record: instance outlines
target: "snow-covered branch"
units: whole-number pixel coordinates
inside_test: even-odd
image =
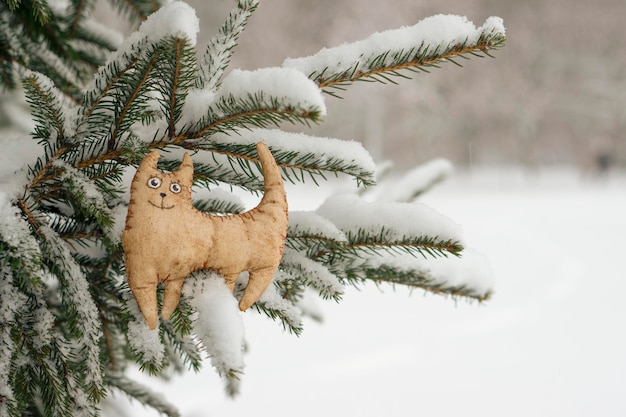
[[[197,85],[199,89],[213,93],[217,91],[221,84],[221,79],[230,62],[232,56],[240,34],[243,32],[248,20],[254,11],[258,6],[258,0],[239,0],[237,9],[231,12],[220,29],[218,34],[209,41],[202,59],[199,64],[199,75]]]
[[[399,76],[406,78],[402,71],[425,71],[441,62],[449,61],[458,65],[454,58],[469,55],[489,55],[489,50],[501,47],[505,40],[505,30],[501,19],[497,17],[489,17],[482,27],[477,28],[465,17],[450,15],[439,15],[425,18],[414,26],[374,33],[364,40],[331,48],[324,48],[312,56],[285,60],[283,66],[300,70],[319,85],[325,92],[336,96],[331,87],[343,88],[347,84],[364,79],[395,83],[391,77]]]

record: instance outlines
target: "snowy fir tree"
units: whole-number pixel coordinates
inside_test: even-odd
[[[246,314],[264,314],[297,335],[301,332],[305,293],[312,291],[324,299],[341,300],[344,286],[384,283],[420,288],[430,292],[483,301],[491,295],[491,285],[479,257],[465,250],[459,225],[414,199],[450,169],[441,160],[418,169],[383,192],[376,192],[376,167],[367,151],[357,142],[314,136],[279,129],[284,123],[306,127],[324,120],[326,99],[334,99],[357,81],[376,81],[392,84],[415,73],[427,72],[443,63],[487,56],[505,43],[503,21],[493,16],[479,27],[460,16],[437,15],[411,26],[377,33],[361,41],[327,49],[308,57],[285,60],[281,67],[245,71],[228,68],[239,37],[258,4],[256,0],[240,0],[203,52],[195,49],[199,22],[192,7],[178,0],[158,5],[156,0],[111,0],[137,29],[125,38],[93,18],[94,0],[3,0],[0,4],[0,67],[2,151],[11,155],[0,174],[0,416],[59,416],[100,415],[100,403],[109,392],[119,391],[164,414],[179,415],[166,399],[128,377],[125,370],[134,365],[156,377],[172,370],[183,372],[200,368],[207,354],[233,395],[243,371],[243,330],[236,300],[247,283],[243,273],[233,296],[215,271],[197,271],[186,280],[181,301],[170,320],[161,320],[156,330],[149,330],[126,283],[124,255],[120,241],[129,204],[129,183],[138,164],[152,149],[161,150],[160,170],[176,171],[185,150],[192,155],[194,167],[194,206],[215,216],[245,211],[245,206],[232,192],[236,188],[258,194],[264,188],[255,143],[266,142],[288,183],[321,185],[329,176],[352,176],[364,192],[332,196],[311,211],[290,212],[286,244],[280,267],[267,291]],[[20,98],[24,97],[31,114],[25,124]],[[21,128],[30,124],[35,127],[23,134]]]

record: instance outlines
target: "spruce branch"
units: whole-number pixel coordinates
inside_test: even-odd
[[[42,73],[52,80],[58,88],[74,100],[78,100],[80,96],[80,87],[93,69],[93,65],[101,65],[103,61],[97,62],[90,58],[86,60],[80,59],[84,56],[79,50],[75,49],[76,44],[73,31],[66,29],[71,17],[61,9],[50,9],[46,1],[42,0],[34,2],[27,2],[11,11],[4,2],[0,3],[0,67],[2,72],[0,80],[5,87],[13,88],[19,78],[19,71],[25,68]],[[79,49],[89,49],[91,44],[87,39]]]
[[[204,160],[230,166],[233,171],[239,172],[248,178],[256,180],[260,179],[260,172],[256,166],[250,164],[258,162],[255,143],[259,140],[268,144],[277,164],[283,168],[283,174],[286,180],[293,183],[304,182],[308,178],[317,184],[318,178],[326,179],[325,173],[337,175],[341,173],[354,177],[359,184],[369,186],[375,183],[373,165],[370,160],[356,157],[361,149],[353,149],[351,154],[341,155],[337,150],[333,151],[333,146],[337,143],[330,141],[325,143],[326,138],[318,138],[301,135],[293,135],[294,143],[288,144],[274,139],[278,136],[283,137],[290,134],[273,130],[253,129],[248,137],[242,136],[236,143],[231,136],[221,135],[215,135],[205,139],[184,142],[183,146],[188,149],[206,151],[226,157],[226,161],[216,158],[201,158]]]
[[[397,254],[407,253],[414,256],[419,254],[424,257],[428,256],[433,257],[452,255],[457,256],[462,252],[463,246],[457,241],[449,239],[441,239],[437,237],[423,236],[415,236],[407,235],[399,238],[395,237],[390,237],[391,233],[383,227],[378,231],[373,234],[371,230],[359,229],[356,233],[350,232],[345,233],[349,242],[342,248],[341,252],[332,252],[332,256],[340,255],[345,256],[349,254],[359,257],[369,254],[376,254],[382,251]],[[325,257],[329,253],[321,253],[318,258]]]
[[[107,374],[106,379],[107,384],[126,394],[129,398],[134,399],[145,405],[154,409],[160,413],[172,417],[179,417],[180,415],[179,411],[170,403],[165,400],[163,394],[154,392],[148,387],[135,381],[130,379],[120,372],[111,372]]]
[[[133,124],[141,120],[143,112],[147,110],[149,103],[149,98],[148,93],[151,89],[150,81],[150,76],[160,56],[163,51],[159,48],[155,48],[152,53],[148,53],[146,59],[140,59],[139,63],[131,73],[127,73],[123,80],[116,103],[119,107],[116,106],[116,113],[113,121],[112,132],[108,136],[107,151],[111,151],[116,148],[122,135],[129,131]]]
[[[194,182],[199,185],[208,188],[222,183],[240,187],[255,192],[259,191],[263,189],[263,182],[261,178],[243,170],[237,162],[239,159],[226,157],[212,152],[202,153],[203,158],[196,158],[194,162]],[[159,166],[170,171],[174,171],[180,164],[180,157],[173,155],[165,154],[159,161]],[[200,152],[195,154],[200,157]],[[202,159],[202,161],[197,160]]]
[[[180,321],[187,320],[191,312],[184,313],[178,310],[177,317],[172,317],[171,322],[163,322],[164,334],[166,345],[172,346],[177,360],[181,358],[187,369],[197,372],[202,368],[203,359],[200,352],[200,348],[197,341],[191,335],[191,328],[180,328]],[[183,320],[183,316],[186,316]]]
[[[479,291],[465,284],[456,285],[435,279],[427,268],[421,269],[408,269],[391,265],[376,265],[375,268],[366,264],[356,265],[340,270],[345,280],[356,281],[372,281],[376,283],[380,283],[385,282],[393,285],[398,284],[408,287],[415,288],[420,288],[431,293],[458,298],[463,298],[482,302],[488,300],[491,295],[491,291]]]
[[[217,91],[221,84],[221,79],[229,64],[239,37],[243,31],[249,19],[258,6],[258,0],[240,0],[237,5],[237,9],[231,12],[224,23],[220,28],[218,34],[209,41],[199,67],[200,67],[199,75],[196,87],[210,91]]]
[[[83,102],[79,109],[81,120],[78,125],[77,137],[81,140],[67,160],[78,168],[113,159],[120,154],[118,147],[129,135],[134,124],[141,121],[148,114],[157,77],[154,70],[164,51],[165,40],[155,45],[150,45],[145,37],[135,44],[131,53],[120,55],[100,71],[101,75],[97,77],[93,87],[84,96]]]
[[[315,261],[296,251],[286,249],[281,262],[281,269],[297,279],[304,285],[316,289],[322,298],[338,301],[341,299],[343,292],[343,287],[336,276],[323,265]]]
[[[289,223],[287,233],[286,247],[298,252],[302,252],[313,260],[322,253],[341,251],[348,242],[347,238],[344,233],[331,222],[314,212],[300,211],[293,211],[289,213]]]
[[[190,44],[188,39],[167,36],[162,42],[163,56],[158,62],[156,69],[156,73],[158,81],[156,84],[156,90],[161,94],[162,98],[159,102],[167,124],[167,135],[170,140],[177,134],[176,124],[180,119],[182,115],[182,110],[187,91],[190,88],[195,84],[196,76],[196,65],[195,50]]]
[[[206,213],[221,214],[237,214],[241,213],[245,211],[245,207],[241,204],[236,202],[223,200],[213,198],[209,200],[201,199],[196,199],[193,203],[194,207],[198,210]]]
[[[75,213],[79,213],[87,219],[93,220],[102,231],[106,234],[113,225],[113,220],[111,211],[103,196],[97,188],[93,186],[93,181],[82,173],[69,165],[59,161],[54,164],[60,168],[61,173],[57,176],[65,187],[61,187],[68,195],[61,197],[66,201],[70,201]]]
[[[97,307],[94,303],[86,277],[78,264],[71,254],[71,250],[60,237],[45,225],[38,229],[38,233],[42,240],[43,249],[42,253],[47,267],[59,280],[64,307],[64,316],[68,324],[69,336],[78,341],[79,350],[79,359],[76,367],[83,376],[88,395],[91,401],[98,402],[104,394],[104,389],[102,381],[102,369],[100,361],[100,324]]]
[[[282,66],[297,68],[316,82],[325,93],[338,97],[338,93],[332,90],[343,90],[355,81],[371,81],[396,84],[394,77],[409,78],[405,71],[414,72],[428,72],[428,68],[438,68],[439,64],[449,62],[460,66],[455,57],[467,58],[471,56],[491,56],[490,51],[503,47],[505,40],[504,28],[499,18],[490,17],[481,28],[475,28],[473,24],[457,16],[447,16],[439,15],[426,19],[411,27],[373,34],[367,39],[333,48],[324,49],[309,57],[286,60]],[[450,33],[437,38],[431,36],[429,32],[435,25],[450,26]]]
[[[291,305],[288,301],[285,301],[283,307],[274,303],[270,303],[265,301],[259,300],[251,307],[260,313],[264,314],[268,317],[275,321],[280,321],[284,329],[297,336],[301,335],[303,331],[302,323],[299,316],[295,316],[292,311],[293,307],[287,307]]]
[[[36,124],[33,134],[34,138],[42,142],[63,144],[66,142],[65,125],[65,117],[63,113],[62,105],[58,98],[62,95],[51,84],[50,80],[44,79],[42,75],[30,71],[22,80],[22,84],[25,92],[27,103],[30,105],[33,118]]]
[[[216,133],[226,133],[243,128],[257,127],[262,128],[269,126],[279,126],[284,122],[294,124],[298,123],[308,125],[310,121],[315,123],[320,121],[323,111],[316,106],[296,103],[291,103],[283,97],[272,96],[262,91],[246,93],[242,96],[237,97],[231,94],[219,97],[216,101],[209,106],[207,114],[201,124],[193,130],[183,133],[179,139],[190,139],[207,138]]]

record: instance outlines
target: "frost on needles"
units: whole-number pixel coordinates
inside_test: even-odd
[[[98,416],[102,399],[110,392],[121,392],[166,415],[178,415],[165,398],[126,376],[125,370],[134,364],[152,375],[200,368],[207,355],[233,395],[238,389],[238,378],[244,378],[243,344],[244,330],[235,300],[212,271],[202,271],[187,279],[180,305],[168,321],[162,321],[156,331],[148,331],[127,286],[120,239],[127,210],[129,181],[139,161],[152,149],[162,149],[161,170],[174,170],[184,152],[193,153],[197,208],[211,214],[238,213],[246,208],[231,192],[233,186],[256,194],[264,185],[254,144],[262,140],[269,146],[287,182],[321,184],[330,176],[351,176],[363,190],[376,185],[376,164],[359,142],[280,130],[284,122],[304,128],[322,121],[327,112],[325,100],[363,78],[392,83],[415,72],[427,72],[444,62],[486,55],[504,44],[505,36],[501,19],[493,17],[477,28],[464,17],[440,15],[425,19],[414,26],[374,34],[362,41],[322,50],[310,57],[287,59],[281,67],[245,71],[228,69],[238,39],[259,3],[254,0],[241,0],[198,58],[195,44],[199,23],[192,7],[178,0],[162,5],[142,0],[115,2],[131,22],[140,22],[137,30],[125,39],[92,18],[93,2],[34,2],[28,7],[15,0],[0,3],[0,85],[9,92],[21,82],[34,126],[30,135],[13,133],[11,165],[0,167],[0,416],[43,415],[66,416]],[[303,331],[303,315],[316,314],[309,294],[338,301],[344,296],[344,286],[386,282],[466,299],[485,300],[492,291],[491,274],[482,256],[464,249],[462,231],[454,222],[425,205],[409,202],[449,170],[440,163],[405,177],[404,190],[332,196],[322,206],[291,213],[284,256],[273,283],[252,309],[276,321],[295,335]],[[248,278],[243,273],[233,296],[238,297]]]

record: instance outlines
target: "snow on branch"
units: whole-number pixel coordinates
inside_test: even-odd
[[[50,270],[59,280],[63,301],[67,308],[67,318],[72,336],[76,339],[80,352],[80,366],[84,373],[82,377],[88,389],[90,400],[96,402],[103,394],[102,370],[99,357],[100,353],[100,322],[98,314],[98,309],[89,290],[89,284],[80,266],[72,256],[69,246],[52,230],[46,226],[41,226],[38,231],[43,241],[44,248],[43,252],[44,258]]]
[[[378,187],[381,191],[378,196],[378,200],[385,201],[410,202],[429,190],[437,184],[448,178],[453,173],[453,166],[448,160],[441,158],[436,158],[410,170],[398,178],[397,177],[391,178],[383,184]]]
[[[35,128],[32,135],[36,139],[47,144],[46,150],[52,148],[56,148],[58,143],[63,143],[66,139],[66,123],[61,100],[63,96],[47,76],[31,71],[27,71],[22,80],[22,84],[24,88],[26,99],[31,108],[32,114],[35,124]]]
[[[22,214],[18,208],[12,204],[8,197],[4,192],[0,192],[0,241],[4,243],[14,250],[21,260],[20,265],[22,271],[27,270],[38,271],[41,265],[41,252],[36,239],[31,233],[28,223],[23,219]]]
[[[199,75],[197,87],[208,92],[215,92],[220,86],[223,74],[229,64],[239,37],[246,25],[248,20],[258,5],[258,0],[240,0],[236,10],[232,11],[225,22],[220,29],[218,34],[209,41],[204,55],[199,64]]]
[[[201,342],[212,364],[221,376],[231,379],[243,372],[244,366],[243,356],[244,336],[244,328],[237,301],[225,283],[223,276],[213,271],[200,271],[193,274],[187,279],[183,288],[183,296],[187,298],[191,306],[196,313],[192,324],[194,333]]]
[[[18,291],[12,283],[13,277],[10,268],[6,266],[7,260],[3,253],[0,257],[0,364],[0,396],[4,399],[0,403],[0,415],[9,415],[7,408],[13,405],[15,399],[13,390],[10,381],[10,376],[11,364],[18,349],[11,335],[12,330],[16,323],[16,317],[27,309],[27,297]]]
[[[54,166],[60,169],[61,172],[57,178],[65,185],[64,189],[70,195],[75,210],[79,210],[87,217],[94,220],[97,225],[101,227],[105,234],[110,235],[111,229],[113,225],[113,215],[102,194],[94,183],[82,173],[63,161],[58,160],[54,162]]]
[[[135,299],[131,295],[130,290],[123,295],[124,302],[124,307],[131,318],[128,322],[127,336],[128,344],[133,352],[140,360],[142,369],[146,369],[151,374],[156,375],[162,370],[164,359],[164,347],[161,341],[158,329],[150,330],[147,325],[145,318],[141,313]]]
[[[236,214],[241,213],[245,211],[245,206],[242,199],[220,188],[216,188],[207,192],[203,193],[203,198],[198,199],[194,199],[193,204],[197,210],[207,213]]]
[[[324,48],[312,56],[285,60],[283,66],[300,70],[319,85],[326,93],[335,94],[328,87],[339,87],[357,80],[368,78],[378,81],[395,83],[389,76],[407,77],[398,72],[404,70],[422,70],[427,72],[427,67],[436,66],[437,62],[449,61],[455,63],[454,57],[470,54],[480,56],[489,55],[488,50],[502,46],[505,40],[505,31],[501,17],[489,17],[482,26],[477,28],[465,17],[450,15],[437,15],[422,20],[413,26],[375,33],[363,40],[331,48]]]
[[[349,279],[366,280],[399,284],[410,287],[420,288],[433,293],[447,295],[454,297],[462,297],[485,301],[492,295],[494,282],[493,273],[489,264],[482,254],[466,249],[461,257],[418,258],[406,254],[393,256],[388,253],[370,257],[365,261],[356,260],[344,269],[346,275]]]
[[[283,121],[305,123],[318,121],[327,113],[323,97],[317,85],[297,70],[286,68],[263,68],[252,71],[234,70],[225,78],[217,95],[208,90],[190,90],[193,100],[188,101],[183,110],[183,114],[179,125],[183,127],[184,137],[191,139],[209,136],[218,132],[226,132],[249,126],[260,127],[278,124]]]
[[[461,250],[462,233],[460,226],[435,210],[421,203],[368,202],[355,195],[337,195],[329,198],[317,209],[317,213],[329,220],[345,233],[349,242],[340,253],[329,252],[324,256],[331,257],[341,255],[377,254],[381,252],[402,253],[429,255],[434,257],[449,254],[457,255]]]
[[[290,211],[289,218],[286,246],[296,251],[304,252],[310,257],[315,258],[319,253],[340,250],[348,241],[344,233],[328,220],[313,212],[307,211]]]
[[[145,385],[139,383],[129,378],[121,372],[109,372],[106,376],[106,380],[107,384],[119,390],[127,395],[131,399],[135,399],[144,405],[152,408],[156,410],[160,413],[172,417],[179,417],[180,413],[174,405],[165,400],[163,394],[155,392]]]
[[[275,286],[270,285],[259,300],[251,307],[256,310],[263,313],[273,320],[280,320],[283,328],[296,335],[300,335],[303,330],[302,313],[291,301],[284,299]]]
[[[208,138],[189,142],[192,147],[220,154],[243,161],[256,160],[256,142],[263,142],[268,145],[278,165],[282,167],[285,178],[292,182],[304,182],[307,175],[316,183],[316,177],[324,177],[325,171],[334,174],[342,173],[352,176],[360,183],[367,185],[373,185],[375,181],[375,165],[369,153],[357,142],[330,138],[314,137],[303,134],[287,132],[273,129],[249,129],[230,134],[215,134]],[[253,178],[259,177],[257,171],[248,166],[243,166],[243,172]],[[212,158],[200,158],[201,163],[212,164],[219,160]],[[230,165],[241,165],[237,162]]]
[[[119,76],[132,68],[138,57],[147,53],[147,47],[158,43],[167,37],[187,38],[191,45],[196,45],[196,36],[199,29],[199,22],[193,9],[185,3],[180,1],[173,1],[149,16],[141,25],[137,31],[128,36],[114,53],[110,56],[105,65],[100,68],[91,84],[87,86],[83,106],[87,106],[79,114],[90,114],[89,105],[96,103],[105,96]]]
[[[114,150],[129,137],[131,127],[137,122],[150,120],[154,111],[150,108],[152,97],[160,82],[170,85],[168,100],[163,100],[169,126],[173,126],[180,115],[182,105],[181,94],[176,90],[182,82],[184,86],[191,83],[189,75],[178,77],[189,71],[189,59],[193,53],[187,45],[195,46],[199,24],[194,9],[182,1],[175,1],[165,5],[143,22],[137,31],[127,37],[120,47],[99,70],[91,84],[85,90],[82,102],[77,111],[78,133],[82,146],[75,154],[72,162],[82,161],[96,158]],[[171,63],[168,69],[173,69],[166,74],[161,69],[165,63]],[[172,38],[180,41],[172,44]]]
[[[195,49],[187,38],[167,36],[160,44],[162,57],[157,63],[155,70],[157,81],[155,85],[156,92],[160,96],[158,101],[169,138],[173,138],[176,134],[176,125],[182,116],[182,112],[187,92],[196,82],[196,64]]]
[[[344,290],[343,286],[337,277],[333,274],[322,264],[314,261],[303,254],[289,248],[286,248],[281,263],[281,269],[289,273],[307,285],[316,289],[322,298],[340,300]]]
[[[251,154],[248,158],[231,156],[231,153],[221,154],[216,151],[211,152],[199,151],[193,155],[194,165],[194,179],[195,183],[208,188],[212,185],[226,184],[239,187],[256,192],[262,191],[264,186],[262,178],[258,172],[254,171],[248,159],[255,159]],[[171,171],[176,170],[179,165],[183,155],[183,149],[178,148],[164,154],[159,161],[159,167]]]

